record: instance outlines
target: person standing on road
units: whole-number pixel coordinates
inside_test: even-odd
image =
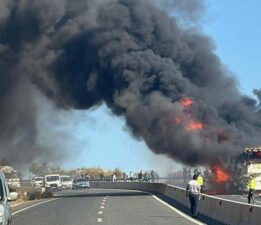
[[[186,190],[186,196],[189,197],[190,202],[191,206],[191,214],[193,218],[195,218],[197,217],[198,209],[198,203],[200,199],[200,189],[201,189],[200,185],[197,180],[197,176],[196,173],[193,177],[193,179],[188,182]]]
[[[131,171],[129,177],[131,182],[133,182],[133,175]]]
[[[201,172],[198,172],[197,180],[199,184],[201,189],[200,188],[201,193],[203,193],[204,185],[204,180],[201,174]]]
[[[251,202],[252,199],[253,204],[255,203],[254,198],[255,183],[254,179],[252,175],[250,175],[249,178],[248,189],[249,187],[248,198],[248,204],[252,203]]]
[[[128,177],[126,173],[124,172],[123,174],[123,178],[126,183]]]
[[[112,181],[115,182],[116,182],[116,174],[113,174]]]
[[[138,175],[139,182],[142,182],[143,178],[143,172],[142,169]]]

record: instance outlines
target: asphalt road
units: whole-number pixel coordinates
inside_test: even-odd
[[[185,216],[174,208],[153,196],[146,193],[136,191],[116,190],[112,190],[90,189],[91,190],[68,191],[58,192],[55,194],[57,198],[37,202],[36,205],[32,204],[14,210],[13,220],[12,225],[93,225],[97,224],[112,225],[180,225],[203,224],[193,220],[190,216]]]

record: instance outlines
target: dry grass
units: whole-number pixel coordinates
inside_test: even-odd
[[[11,207],[14,207],[25,203],[29,201],[28,200],[22,197],[21,199],[21,197],[19,198],[15,201],[11,201],[10,203]]]

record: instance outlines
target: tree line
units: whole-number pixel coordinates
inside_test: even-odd
[[[59,165],[55,165],[49,164],[45,162],[46,163],[34,163],[29,166],[29,172],[35,176],[43,176],[47,174],[53,174],[68,175],[72,177],[85,176],[89,176],[93,178],[108,177],[112,177],[114,173],[117,177],[123,177],[123,172],[120,168],[116,168],[112,170],[106,170],[100,167],[83,167],[75,169],[71,169],[67,170],[63,168]]]

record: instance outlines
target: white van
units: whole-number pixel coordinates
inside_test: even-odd
[[[44,178],[42,177],[33,177],[33,179],[31,181],[31,186],[36,187],[42,187],[43,186],[43,182]]]
[[[53,189],[54,190],[61,190],[62,188],[61,178],[59,174],[52,174],[48,175],[45,175],[44,178],[44,187]]]
[[[0,224],[3,225],[10,225],[11,223],[12,215],[11,208],[8,202],[11,201],[15,200],[18,198],[18,194],[15,192],[13,192],[9,193],[9,189],[4,175],[3,172],[0,171]]]
[[[67,175],[61,175],[61,181],[63,190],[64,189],[72,189],[72,187],[73,181],[71,177]]]

